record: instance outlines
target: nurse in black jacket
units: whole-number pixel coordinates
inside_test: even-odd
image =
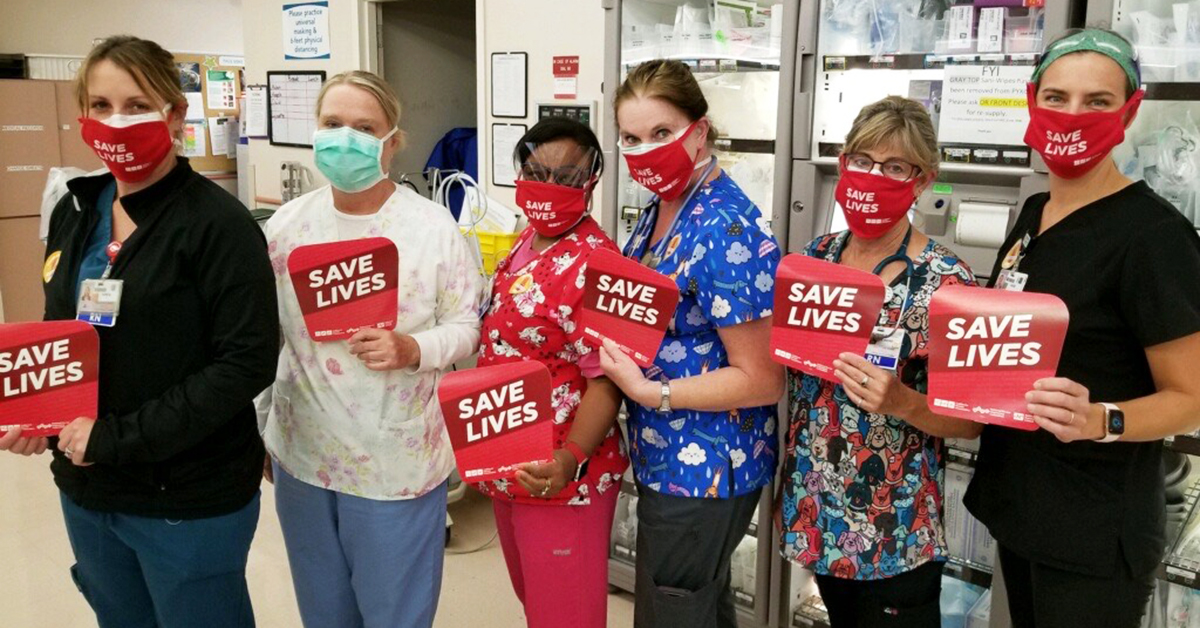
[[[83,281],[101,279],[121,281],[120,307],[113,326],[100,326],[99,417],[74,420],[57,439],[25,439],[14,431],[0,438],[0,448],[27,455],[54,450],[53,470],[76,563],[71,574],[104,628],[254,626],[245,577],[246,560],[259,514],[259,489],[265,453],[258,432],[252,398],[274,381],[279,335],[274,278],[261,231],[236,199],[191,169],[186,159],[176,157],[173,138],[180,137],[187,105],[172,56],[153,42],[118,35],[98,44],[83,63],[77,83],[83,138],[109,166],[110,174],[74,179],[52,214],[44,269],[46,320],[75,319]]]
[[[1139,625],[1165,545],[1162,438],[1200,427],[1200,273],[1200,237],[1179,212],[1142,182],[1132,182],[1120,173],[1109,155],[1136,114],[1141,95],[1138,69],[1130,43],[1109,31],[1087,30],[1067,34],[1048,46],[1032,76],[1028,144],[1042,155],[1050,172],[1048,193],[1029,198],[992,271],[993,286],[1057,295],[1067,303],[1071,317],[1057,376],[1039,381],[1026,399],[1040,429],[1031,433],[992,426],[984,428],[976,472],[965,498],[968,509],[988,527],[997,541],[1014,626],[1045,628],[1071,626],[1133,627]]]

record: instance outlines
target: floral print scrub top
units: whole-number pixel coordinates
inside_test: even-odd
[[[942,439],[930,436],[896,417],[863,411],[850,401],[841,385],[789,369],[788,403],[790,417],[781,488],[782,555],[818,574],[858,580],[876,580],[904,573],[930,561],[947,559],[943,523],[944,448]],[[890,286],[877,324],[895,327],[898,321],[905,331],[897,372],[902,382],[923,394],[927,388],[929,302],[938,287],[975,284],[971,270],[951,251],[931,240],[914,263],[911,281],[903,271]],[[806,248],[805,254],[828,261],[836,261],[848,238],[849,231],[820,237]],[[912,293],[902,320],[898,320],[910,289]]]
[[[269,412],[261,426],[267,450],[290,475],[303,482],[340,493],[378,500],[399,500],[419,497],[443,484],[456,465],[435,390],[444,370],[475,351],[479,341],[479,312],[482,278],[468,244],[447,210],[401,185],[368,222],[364,237],[386,237],[397,244],[399,265],[397,333],[410,334],[420,347],[420,363],[414,368],[380,372],[371,370],[350,352],[348,341],[315,342],[309,337],[285,262],[297,246],[340,240],[337,215],[328,185],[283,205],[266,225],[268,248],[276,276],[283,344]]]
[[[479,366],[489,366],[534,359],[544,364],[551,374],[555,448],[563,448],[587,385],[587,374],[581,364],[594,355],[595,349],[587,343],[579,323],[587,262],[592,252],[599,250],[616,251],[616,247],[591,217],[587,217],[577,227],[548,248],[523,263],[514,263],[526,250],[535,233],[530,227],[525,230],[507,258],[499,263],[494,280],[491,304],[483,321]],[[620,489],[621,475],[628,465],[623,441],[614,421],[613,428],[589,459],[587,475],[579,482],[571,482],[552,499],[533,497],[517,481],[505,479],[475,484],[480,491],[495,498],[504,497],[521,503],[587,505],[592,495]]]
[[[728,357],[717,330],[771,316],[775,271],[780,259],[780,250],[762,213],[724,172],[701,188],[681,209],[676,223],[664,237],[666,242],[655,270],[675,280],[680,289],[680,301],[653,366],[644,372],[652,380],[685,378],[728,366]],[[666,414],[628,402],[630,453],[638,483],[651,490],[682,496],[728,498],[758,490],[772,481],[776,467],[777,418],[775,405],[722,412],[675,410]],[[646,257],[658,207],[654,204],[643,213],[623,253],[638,260]]]

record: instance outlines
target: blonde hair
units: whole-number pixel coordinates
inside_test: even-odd
[[[650,98],[659,98],[684,112],[690,121],[694,122],[708,114],[708,103],[689,67],[679,60],[658,59],[645,62],[635,67],[627,76],[615,93],[614,102],[614,112],[618,111],[623,102],[633,97]],[[710,146],[715,143],[719,133],[711,122],[706,140]]]
[[[936,174],[940,160],[936,132],[925,106],[913,100],[893,95],[863,107],[854,121],[843,148],[843,154],[856,153],[890,146],[904,152],[906,157],[925,174]]]
[[[75,80],[75,93],[81,111],[85,116],[88,109],[88,75],[91,69],[102,60],[107,60],[130,74],[143,92],[173,106],[184,104],[186,100],[181,88],[179,71],[172,54],[154,42],[127,35],[118,35],[108,37],[92,48],[80,67]]]
[[[377,101],[384,113],[389,130],[398,127],[401,116],[401,104],[397,95],[390,85],[378,75],[370,72],[359,70],[352,70],[337,74],[325,82],[318,96],[316,114],[319,118],[324,99],[328,91],[333,87],[339,85],[347,85],[355,87],[367,92]],[[401,150],[405,144],[405,132],[399,129],[395,135],[399,138]]]

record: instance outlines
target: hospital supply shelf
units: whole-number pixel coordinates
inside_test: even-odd
[[[828,55],[823,57],[822,64],[824,72],[832,72],[854,70],[915,70],[938,69],[957,64],[972,65],[1013,65],[1032,66],[1038,58],[1036,54],[1028,53],[1006,54],[973,53],[951,54],[922,53],[900,53],[879,55]]]
[[[828,613],[826,611],[819,596],[814,594],[807,599],[804,604],[796,608],[791,618],[791,626],[794,628],[830,628]]]
[[[972,451],[953,446],[948,445],[946,450],[947,462],[954,462],[973,469],[976,465],[977,456],[977,452]]]
[[[696,73],[764,72],[780,72],[780,64],[776,62],[735,58],[717,58],[671,57],[686,64]],[[630,70],[641,62],[625,63],[625,70]]]
[[[957,557],[951,556],[947,562],[944,573],[962,581],[988,589],[991,585],[993,574],[992,568],[984,564]]]
[[[1158,568],[1157,577],[1162,580],[1190,588],[1200,590],[1200,533],[1200,514],[1196,507],[1200,491],[1200,480],[1195,480],[1186,492],[1186,502],[1189,515],[1177,532],[1168,529],[1168,537],[1171,541],[1169,551]]]
[[[1200,437],[1194,435],[1178,435],[1173,437],[1169,437],[1164,441],[1167,448],[1185,454],[1195,456],[1200,456]]]

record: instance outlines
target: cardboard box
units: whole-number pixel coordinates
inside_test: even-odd
[[[73,81],[54,81],[57,104],[58,132],[62,166],[79,168],[89,172],[104,167],[103,163],[86,144],[81,137],[78,119],[81,115],[79,105],[76,99]]]
[[[3,293],[4,321],[8,323],[42,321],[44,310],[44,298],[42,286],[42,272],[44,257],[44,247],[38,237],[39,217],[21,217],[17,218],[0,218],[0,289]]]
[[[40,201],[49,168],[58,166],[60,162],[59,134],[55,86],[53,82],[32,80],[0,80],[0,217],[37,216],[40,212]]]

